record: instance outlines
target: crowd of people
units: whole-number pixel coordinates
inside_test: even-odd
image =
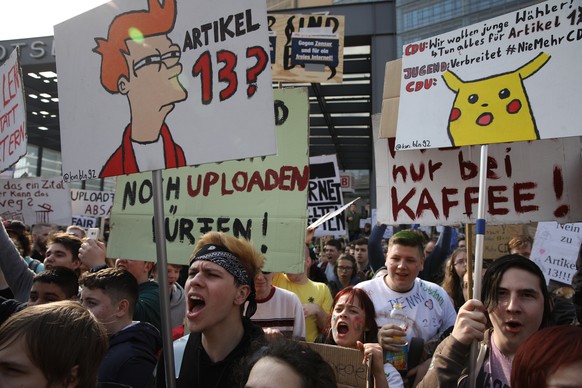
[[[467,264],[471,257],[463,239],[452,239],[452,227],[445,227],[437,238],[432,239],[416,229],[402,229],[386,241],[383,237],[386,226],[375,226],[367,238],[354,234],[350,242],[332,238],[314,239],[314,230],[308,230],[303,245],[304,263],[301,273],[270,273],[265,268],[266,258],[249,241],[218,232],[209,232],[199,239],[186,266],[168,264],[168,285],[157,284],[159,270],[153,262],[106,257],[106,242],[87,237],[82,227],[57,228],[42,223],[31,228],[19,221],[4,221],[0,229],[0,387],[28,387],[51,386],[84,387],[166,387],[166,355],[162,347],[160,286],[168,287],[176,387],[331,387],[337,384],[334,366],[306,344],[314,342],[359,350],[374,387],[442,387],[469,386],[473,377],[477,387],[582,387],[578,371],[582,363],[582,330],[579,326],[581,274],[574,277],[574,297],[552,292],[536,262],[529,260],[533,239],[520,235],[508,242],[508,253],[485,267],[480,298],[469,298]],[[582,265],[582,249],[577,264]]]

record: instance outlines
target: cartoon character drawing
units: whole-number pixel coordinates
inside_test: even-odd
[[[471,81],[464,81],[448,69],[442,76],[448,88],[456,94],[450,114],[448,125],[448,135],[453,146],[457,146],[531,140],[539,140],[539,134],[527,94],[522,80],[531,76],[544,66],[551,56],[545,53],[540,53],[531,61],[514,71]]]
[[[102,168],[99,177],[103,177],[134,173],[153,169],[157,157],[159,165],[163,158],[166,168],[180,167],[187,165],[183,150],[173,139],[165,120],[166,116],[173,110],[175,103],[183,101],[187,98],[187,92],[177,77],[183,72],[180,60],[180,47],[169,38],[168,33],[173,29],[176,18],[176,0],[165,0],[162,6],[158,0],[148,0],[148,10],[131,11],[116,16],[110,24],[107,39],[95,38],[97,45],[92,51],[101,55],[101,85],[111,94],[119,93],[126,96],[129,103],[131,121],[124,130],[121,144],[113,153]]]

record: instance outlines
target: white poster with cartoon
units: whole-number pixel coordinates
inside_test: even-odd
[[[105,4],[55,26],[63,171],[63,180],[68,181],[90,179],[272,154],[276,152],[275,128],[273,117],[273,96],[268,54],[269,44],[265,1],[256,0],[233,1],[221,0],[122,0]]]
[[[401,150],[484,144],[578,136],[582,134],[582,126],[577,114],[582,96],[582,73],[579,68],[582,61],[582,0],[563,1],[551,0],[492,19],[403,46],[400,100],[395,150]]]

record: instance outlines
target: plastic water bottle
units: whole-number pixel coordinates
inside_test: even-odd
[[[405,337],[393,337],[399,340],[404,339],[407,343],[400,345],[392,345],[400,350],[396,352],[385,350],[384,353],[384,362],[390,362],[403,376],[407,371],[408,349],[408,342]],[[390,323],[398,326],[406,332],[409,324],[409,319],[404,312],[402,304],[395,304],[390,313]]]
[[[408,318],[403,310],[403,305],[396,303],[390,313],[391,320],[393,324],[398,325],[402,330],[406,332],[408,328]],[[408,342],[404,336],[405,343],[400,346],[404,346],[408,345]],[[396,339],[402,339],[402,337],[393,337]]]

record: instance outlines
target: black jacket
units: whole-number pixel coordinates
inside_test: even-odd
[[[0,297],[0,326],[14,313],[26,307],[26,303],[19,302],[13,299],[7,299],[3,297]]]
[[[243,318],[244,334],[242,339],[236,347],[224,360],[214,363],[210,359],[201,342],[201,333],[191,333],[186,344],[182,360],[176,359],[176,363],[181,365],[179,376],[177,372],[176,384],[177,388],[229,388],[237,386],[239,382],[236,380],[240,365],[241,360],[256,348],[257,344],[265,341],[263,330],[258,326],[254,324],[247,318]],[[165,387],[165,373],[163,357],[161,357],[158,364],[156,381],[159,388]]]
[[[153,373],[157,360],[156,355],[162,345],[161,337],[159,332],[153,325],[143,322],[139,322],[129,327],[128,327],[109,338],[109,349],[104,359],[99,368],[98,375],[98,381],[101,383],[115,383],[128,385],[134,388],[148,387],[152,386],[153,380]]]

